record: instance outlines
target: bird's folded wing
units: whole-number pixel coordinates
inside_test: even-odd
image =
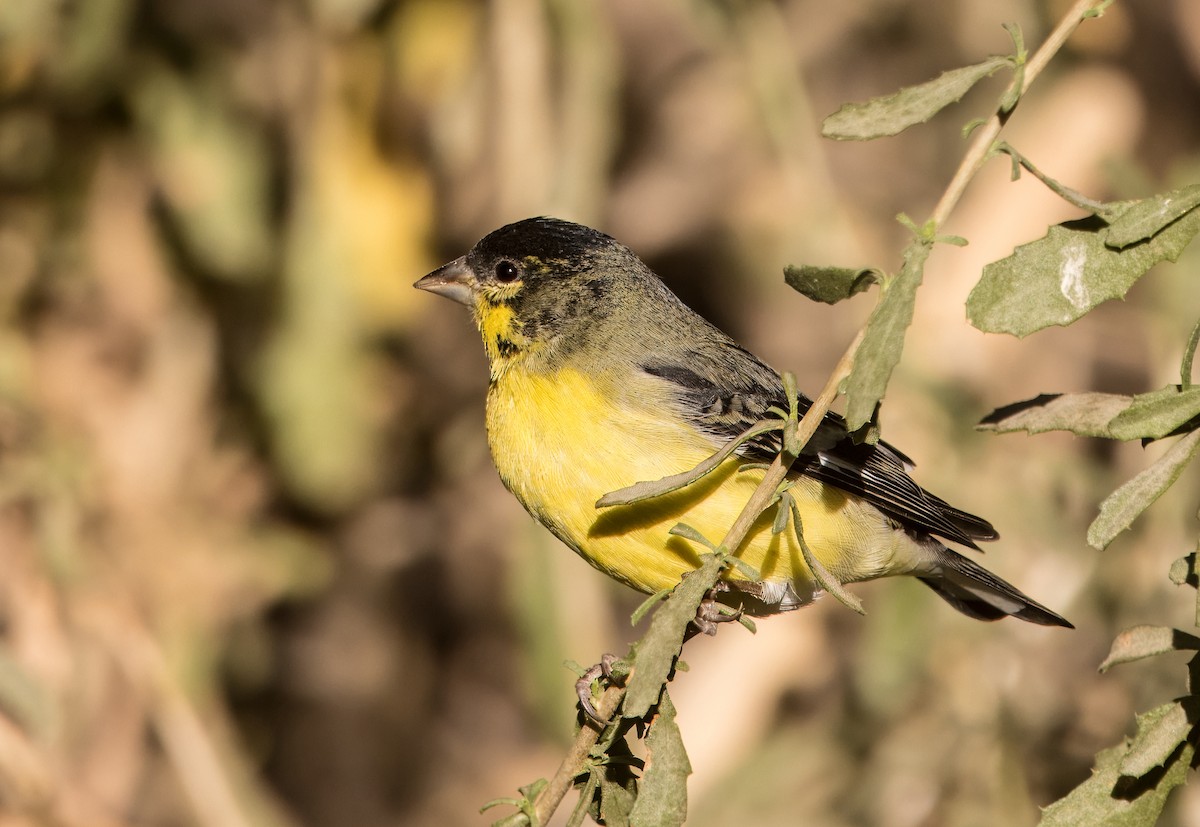
[[[905,527],[977,549],[976,540],[993,540],[999,536],[989,522],[956,508],[920,487],[908,474],[913,462],[883,440],[874,444],[854,444],[842,416],[828,412],[792,470],[864,499]],[[673,399],[675,411],[697,428],[713,436],[715,446],[733,438],[757,422],[770,417],[769,408],[788,409],[786,397],[780,377],[750,353],[731,342],[715,352],[690,352],[682,363],[651,362],[640,367],[646,373],[664,382]],[[747,443],[738,453],[753,461],[771,462],[780,449],[779,433],[771,432]],[[811,407],[811,401],[801,395],[799,402],[801,415]]]

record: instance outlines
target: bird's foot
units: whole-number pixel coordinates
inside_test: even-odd
[[[742,617],[744,611],[740,608],[735,610],[719,601],[719,596],[731,590],[729,584],[725,581],[718,581],[700,603],[695,617],[691,622],[692,626],[696,631],[709,636],[716,636],[718,624],[737,621]]]
[[[609,683],[620,684],[625,678],[615,674],[612,667],[619,659],[611,653],[606,653],[601,656],[600,661],[586,670],[576,683],[575,687],[580,707],[587,717],[601,725],[609,723],[601,717],[593,702],[591,684],[599,678]]]

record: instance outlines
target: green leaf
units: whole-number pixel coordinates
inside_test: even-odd
[[[679,827],[684,824],[687,814],[687,779],[692,771],[675,717],[675,710],[667,692],[663,690],[661,701],[646,738],[647,758],[638,796],[633,808],[630,822],[633,827]]]
[[[1153,827],[1162,811],[1171,790],[1185,782],[1194,751],[1192,745],[1184,741],[1166,761],[1165,770],[1160,773],[1149,773],[1137,780],[1121,774],[1121,764],[1129,751],[1129,743],[1098,753],[1092,776],[1062,799],[1045,808],[1038,827]],[[1175,704],[1168,704],[1138,717],[1139,730],[1152,728],[1158,720],[1166,715]]]
[[[661,590],[647,598],[635,609],[630,618],[631,626],[636,626],[644,618],[646,614],[660,602],[668,598],[670,594],[670,590]]]
[[[1195,184],[1184,188],[1135,201],[1112,222],[1105,237],[1105,242],[1108,246],[1119,249],[1152,237],[1177,220],[1200,205],[1200,184]]]
[[[1103,672],[1116,665],[1179,650],[1200,650],[1200,638],[1185,632],[1168,627],[1145,625],[1139,625],[1123,631],[1114,639],[1110,652],[1098,669]]]
[[[517,799],[509,797],[493,799],[480,807],[480,813],[497,806],[514,806],[520,811],[493,823],[493,827],[508,827],[523,824],[537,825],[538,821],[533,803],[541,793],[548,785],[547,779],[542,778],[518,788],[523,798]]]
[[[642,719],[657,702],[682,646],[683,637],[688,625],[695,617],[701,602],[717,582],[725,562],[717,556],[706,555],[702,566],[683,579],[667,600],[654,614],[649,629],[639,644],[634,659],[633,670],[628,680],[622,715]]]
[[[705,537],[696,528],[684,523],[677,523],[668,532],[670,535],[677,536],[704,546],[716,552],[718,547],[715,543]]]
[[[1173,584],[1178,586],[1186,584],[1196,587],[1198,583],[1196,567],[1197,559],[1196,551],[1174,561],[1169,571],[1169,578]]]
[[[1200,447],[1200,429],[1182,437],[1155,463],[1116,490],[1101,505],[1099,515],[1089,528],[1087,538],[1090,545],[1099,550],[1104,548],[1122,531],[1129,527],[1134,520],[1177,480]]]
[[[794,375],[786,370],[781,377],[788,402],[789,410],[783,417],[785,421],[782,434],[783,452],[785,459],[793,459],[797,457],[801,450],[797,432],[797,426],[799,418],[799,393]]]
[[[750,564],[735,556],[730,555],[725,558],[727,563],[741,573],[743,577],[752,582],[757,582],[761,580],[761,572]]]
[[[1094,200],[1059,182],[1042,171],[1029,159],[1007,142],[999,141],[993,146],[993,152],[1009,155],[1012,160],[1011,181],[1019,180],[1021,168],[1026,169],[1054,193],[1069,203],[1106,221],[1112,221],[1128,208],[1131,202],[1115,202],[1107,203]]]
[[[1015,69],[1013,78],[1001,99],[999,107],[1002,113],[1007,114],[1013,110],[1018,102],[1025,84],[1025,71],[1028,55],[1023,39],[1023,33],[1018,25],[1011,23],[1004,23],[1003,27],[1013,40],[1014,48],[1014,56],[1013,61]]]
[[[596,503],[596,509],[630,504],[664,495],[688,486],[714,470],[743,443],[763,433],[782,429],[783,423],[779,421],[765,421],[756,424],[740,434],[723,448],[693,469],[652,481],[641,481],[620,490],[603,495]]]
[[[787,266],[784,271],[787,284],[811,300],[832,305],[867,290],[872,284],[880,281],[880,274],[878,270],[868,268],[862,269],[801,265],[799,266]]]
[[[1192,385],[1192,368],[1197,346],[1200,345],[1200,321],[1197,321],[1191,332],[1187,343],[1185,346],[1184,353],[1181,364],[1181,385],[1184,390],[1189,389]]]
[[[1033,434],[1059,430],[1071,432],[1081,436],[1113,438],[1108,424],[1131,404],[1132,396],[1101,393],[1080,393],[1076,394],[1046,394],[999,408],[984,418],[976,428],[1002,433],[1024,431]]]
[[[1173,385],[1156,391],[1135,396],[1130,406],[1112,419],[1108,426],[1114,438],[1125,440],[1144,438],[1159,439],[1172,433],[1179,427],[1200,414],[1200,387],[1184,391]]]
[[[643,767],[643,762],[632,754],[627,740],[619,727],[611,733],[611,741],[608,733],[593,749],[594,762],[591,775],[599,777],[598,789],[590,811],[593,819],[609,827],[629,827],[631,814],[638,794],[638,785],[634,767]]]
[[[878,97],[862,103],[848,103],[824,120],[821,131],[824,137],[840,140],[868,140],[897,134],[910,126],[925,122],[943,108],[958,101],[978,82],[1009,63],[1009,58],[996,56],[977,64],[947,71],[930,81],[902,89],[890,95]]]
[[[606,827],[621,827],[629,825],[637,794],[636,785],[625,783],[620,783],[611,779],[606,775],[600,785],[600,793],[599,812]]]
[[[575,807],[566,823],[566,827],[582,827],[584,819],[597,808],[597,792],[601,779],[601,773],[594,768],[588,773],[582,785],[577,779],[574,786],[580,793]]]
[[[981,279],[967,298],[968,321],[981,331],[1007,333],[1021,337],[1052,325],[1068,325],[1104,301],[1121,297],[1153,265],[1164,260],[1175,261],[1200,228],[1200,210],[1193,210],[1148,240],[1117,250],[1104,243],[1109,225],[1095,215],[1052,227],[1044,238],[1018,247],[1011,255],[985,267]]]
[[[1188,737],[1193,727],[1200,698],[1188,697],[1176,703],[1161,706],[1139,717],[1138,731],[1119,767],[1120,774],[1132,778],[1142,778],[1156,768],[1166,764],[1178,748]]]
[[[932,248],[932,241],[916,240],[906,248],[902,270],[888,284],[868,321],[864,337],[855,357],[852,371],[845,384],[847,403],[846,419],[848,428],[853,431],[871,420],[877,404],[884,396],[889,379],[901,356],[905,333],[912,320],[917,290],[923,278],[923,266]]]
[[[785,502],[792,514],[795,535],[800,546],[803,559],[818,585],[845,606],[862,615],[866,613],[861,601],[854,595],[846,590],[838,579],[829,572],[815,555],[804,539],[802,521],[797,504],[791,496],[785,494]]]

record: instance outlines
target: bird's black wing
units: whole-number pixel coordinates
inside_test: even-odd
[[[888,443],[855,444],[842,417],[829,412],[792,469],[867,501],[904,526],[977,549],[976,540],[994,540],[999,536],[988,521],[955,508],[919,486],[907,473],[914,463]],[[682,363],[658,363],[651,361],[641,366],[643,371],[668,383],[679,402],[678,410],[693,423],[722,442],[733,438],[755,423],[771,416],[767,409],[773,406],[787,410],[786,396],[778,374],[730,340],[717,349],[689,352]],[[780,449],[779,433],[773,431],[747,443],[739,453],[754,461],[771,462]],[[811,407],[811,401],[801,395],[799,401],[801,415]]]

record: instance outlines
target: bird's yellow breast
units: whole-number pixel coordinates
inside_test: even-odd
[[[738,471],[743,462],[734,456],[699,482],[671,494],[627,506],[597,510],[594,503],[603,495],[641,480],[653,480],[694,467],[719,447],[711,439],[673,414],[666,400],[654,400],[652,384],[642,394],[606,376],[596,377],[566,368],[547,374],[524,371],[516,364],[496,378],[488,395],[488,442],[503,482],[535,517],[597,568],[641,591],[652,592],[672,587],[683,573],[699,566],[699,554],[706,550],[668,532],[679,522],[687,523],[713,542],[721,542],[763,476],[761,470]],[[896,534],[881,513],[860,501],[807,478],[799,478],[792,490],[803,516],[805,538],[817,557],[844,583],[892,572]],[[792,533],[772,534],[773,510],[760,517],[738,553],[768,581],[792,581],[801,595],[812,592],[812,580]]]

